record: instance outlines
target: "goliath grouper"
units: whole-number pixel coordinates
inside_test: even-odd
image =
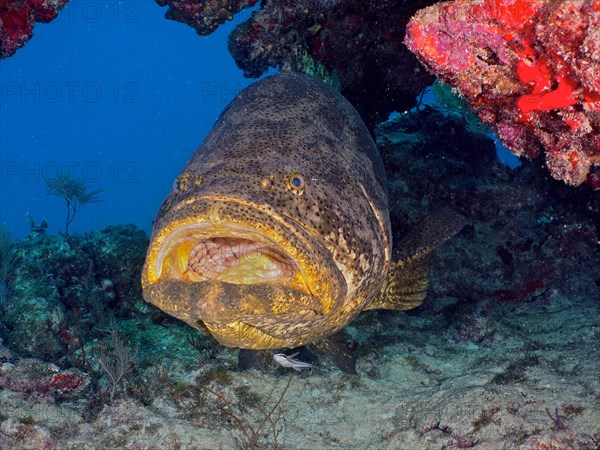
[[[397,245],[392,260],[392,244],[384,168],[377,149],[363,121],[349,102],[318,79],[291,72],[283,72],[257,82],[242,91],[227,107],[204,142],[190,158],[157,214],[142,277],[144,299],[167,313],[212,336],[227,347],[256,350],[292,348],[312,343],[326,347],[327,338],[340,330],[363,310],[380,308],[399,310],[415,308],[425,299],[428,282],[429,252],[460,230],[463,218],[451,212],[432,214]]]

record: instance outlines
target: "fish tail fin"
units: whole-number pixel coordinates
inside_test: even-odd
[[[464,224],[464,218],[455,212],[448,210],[443,210],[429,215],[418,225],[399,243],[395,252],[395,261],[390,264],[380,295],[365,309],[381,309],[406,310],[418,307],[426,297],[429,283],[429,265],[431,252],[460,231]]]

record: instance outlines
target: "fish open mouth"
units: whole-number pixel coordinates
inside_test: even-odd
[[[145,300],[195,328],[206,330],[226,346],[259,349],[282,348],[288,341],[279,337],[283,326],[299,345],[307,338],[307,330],[315,320],[324,320],[340,308],[346,296],[346,283],[342,273],[334,263],[328,250],[304,228],[280,215],[257,212],[259,208],[239,202],[235,203],[236,215],[232,220],[227,220],[227,214],[218,215],[204,209],[204,199],[182,204],[181,208],[193,206],[203,214],[189,215],[180,220],[165,221],[166,225],[154,231],[142,275],[143,296]],[[211,198],[211,210],[226,211],[232,202]],[[236,219],[241,216],[253,218],[242,224]]]
[[[299,267],[287,251],[264,235],[251,230],[234,227],[218,231],[200,227],[184,231],[177,233],[163,247],[162,255],[156,261],[160,280],[176,280],[194,282],[219,281],[234,284],[277,284],[311,293]]]
[[[221,237],[200,240],[190,253],[184,277],[193,281],[197,279],[200,281],[217,280],[241,284],[248,284],[284,281],[292,277],[297,272],[297,267],[293,260],[272,245],[241,238]]]

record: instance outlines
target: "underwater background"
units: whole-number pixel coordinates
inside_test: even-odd
[[[149,232],[157,207],[171,187],[173,180],[194,149],[198,147],[226,105],[253,80],[244,78],[227,51],[227,34],[250,13],[243,12],[209,37],[198,38],[194,30],[164,18],[164,11],[152,1],[121,2],[115,1],[69,2],[53,22],[35,27],[35,38],[12,57],[2,60],[0,74],[2,85],[2,114],[0,124],[0,143],[2,163],[2,181],[0,194],[2,220],[12,231],[14,237],[22,237],[29,233],[29,224],[25,216],[28,211],[37,223],[46,217],[50,234],[63,230],[66,213],[62,199],[46,195],[45,179],[66,172],[95,189],[103,189],[102,202],[81,210],[72,226],[73,231],[95,230],[116,223],[132,223]]]
[[[328,2],[297,2],[307,11],[298,22],[285,23],[290,2],[271,2],[277,13],[256,2],[157,2],[171,6],[198,5],[215,21],[207,32],[196,22],[197,30],[165,18],[165,10],[152,1],[43,1],[36,4],[60,10],[51,24],[36,24],[32,41],[0,60],[0,410],[0,449],[204,449],[233,448],[332,449],[600,449],[600,196],[593,173],[577,187],[550,173],[540,155],[519,161],[448,86],[426,76],[384,108],[387,97],[374,81],[370,92],[346,72],[337,74],[331,55],[315,51],[298,59],[303,70],[340,86],[372,129],[388,176],[390,217],[396,242],[430,212],[449,207],[467,218],[463,231],[433,253],[429,296],[419,308],[407,312],[371,311],[363,313],[345,329],[357,362],[357,376],[343,373],[311,347],[301,349],[299,358],[312,364],[312,371],[297,372],[276,365],[269,354],[248,372],[237,369],[237,354],[142,300],[140,278],[154,216],[178,173],[234,96],[260,76],[275,72],[283,51],[267,58],[231,55],[227,36],[252,35],[246,24],[253,12],[263,11],[262,24],[286,23],[278,42],[262,48],[291,48],[300,28],[341,31],[330,24],[335,12],[319,19],[319,8],[332,8]],[[383,3],[407,20],[417,9],[436,2],[365,2],[372,10],[364,12],[350,2],[329,2],[345,9],[342,30],[367,26]],[[56,179],[66,173],[84,200],[73,217]],[[9,42],[13,10],[2,1],[0,37]],[[342,52],[332,43],[330,51],[346,64]],[[357,47],[352,60],[367,66]],[[381,68],[401,63],[382,57]],[[513,6],[519,1],[478,1]],[[215,13],[210,4],[226,5]]]

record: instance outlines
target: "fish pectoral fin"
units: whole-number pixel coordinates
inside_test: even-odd
[[[335,366],[343,372],[349,374],[357,374],[356,369],[356,355],[354,354],[355,346],[351,338],[342,330],[333,335],[319,339],[311,344],[320,352],[324,354]]]
[[[429,281],[429,253],[418,258],[414,258],[408,262],[400,261],[392,263],[389,268],[381,293],[374,300],[365,310],[374,309],[406,310],[418,307],[426,297]]]
[[[429,283],[429,265],[431,252],[460,231],[464,224],[464,218],[451,210],[443,210],[428,216],[399,243],[395,255],[396,261],[389,266],[380,295],[365,309],[379,309],[406,310],[418,307],[426,297]]]
[[[266,372],[272,360],[271,352],[267,351],[258,350],[240,349],[238,355],[238,362],[237,366],[239,371],[245,371],[254,368],[261,371]]]

